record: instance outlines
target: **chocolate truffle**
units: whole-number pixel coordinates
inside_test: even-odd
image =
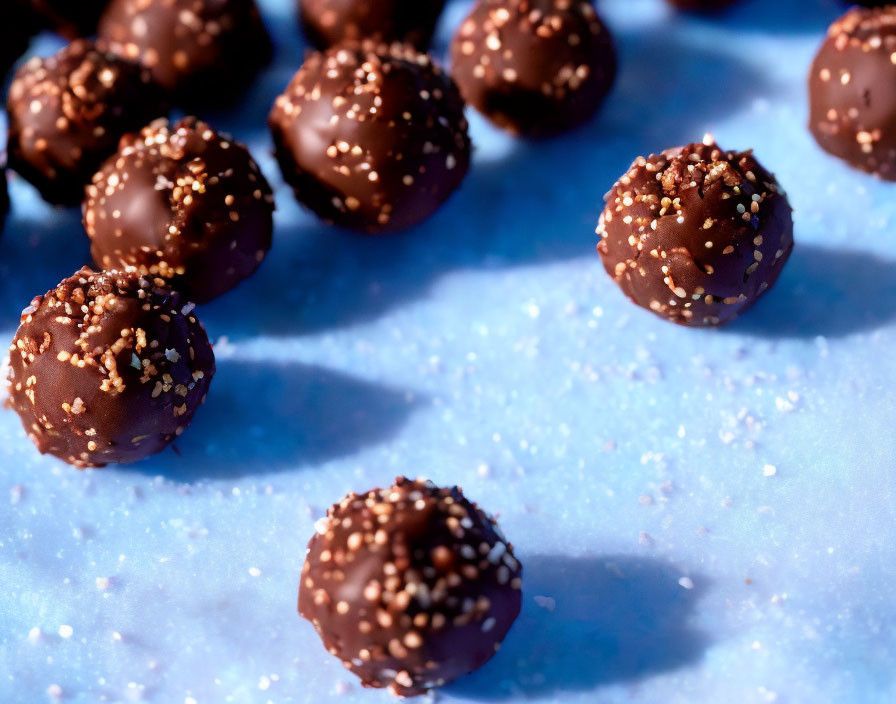
[[[163,449],[189,425],[197,408],[202,404],[215,371],[214,356],[205,331],[181,295],[153,281],[118,272],[99,272],[83,269],[43,296],[36,297],[22,313],[20,326],[10,347],[9,391],[11,404],[20,416],[26,431],[41,453],[50,454],[80,468],[137,461]]]
[[[452,74],[466,100],[499,126],[515,134],[533,137],[546,136],[573,128],[592,117],[612,87],[616,72],[616,58],[613,40],[589,0],[479,0],[456,33],[451,46]]]
[[[85,228],[91,240],[93,259],[104,269],[132,269],[145,276],[158,276],[169,280],[191,300],[204,303],[229,290],[255,271],[271,246],[274,208],[272,190],[246,148],[191,116],[172,125],[160,119],[138,133],[122,137],[118,153],[108,158],[88,188],[83,210]]]
[[[282,173],[302,203],[330,223],[371,233],[406,228],[426,219],[457,189],[468,170],[471,150],[461,96],[451,79],[425,55],[407,45],[366,43],[336,47],[324,53],[312,52],[285,91],[276,101],[269,120]]]
[[[765,170],[749,152],[725,152],[708,137],[705,141],[636,160],[610,191],[596,232],[602,237],[598,247],[605,269],[632,301],[675,323],[698,327],[727,323],[755,302],[777,279],[793,248],[792,212],[788,200],[772,174]]]
[[[269,36],[261,20],[254,0],[111,0],[100,21],[99,36],[109,41],[113,49],[127,58],[140,61],[151,71],[154,79],[179,103],[190,106],[221,105],[231,102],[252,82],[258,72],[271,58],[272,48]]]
[[[831,25],[826,38],[814,60],[809,77],[810,109],[810,130],[822,148],[846,161],[853,166],[888,180],[896,180],[896,5],[878,9],[853,8]]]
[[[136,130],[165,112],[162,94],[150,81],[149,73],[136,64],[122,59],[87,40],[76,40],[51,57],[44,59],[35,57],[18,70],[7,95],[7,110],[9,117],[9,163],[12,168],[37,187],[45,199],[54,204],[75,205],[82,200],[85,187],[103,160],[115,150],[119,137],[128,130]]]
[[[53,30],[67,37],[72,38],[88,36],[95,34],[99,18],[108,0],[12,0],[27,3],[41,23]]]
[[[349,495],[329,510],[309,544],[299,590],[299,612],[315,626],[327,650],[361,679],[364,686],[390,689],[400,696],[414,696],[475,670],[495,654],[519,612],[521,604],[521,566],[493,519],[464,497],[459,488],[438,488],[428,481],[398,478],[394,487]]]
[[[398,41],[412,44],[417,48],[424,51],[428,48],[437,23],[445,4],[445,0],[299,0],[300,17],[305,34],[316,47],[324,49],[345,40],[360,40],[368,38],[388,42]]]

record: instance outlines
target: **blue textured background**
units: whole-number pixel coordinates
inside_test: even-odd
[[[388,702],[388,694],[361,690],[295,612],[298,573],[314,519],[348,490],[364,490],[404,473],[462,485],[469,496],[496,513],[525,564],[525,608],[501,652],[486,668],[439,693],[439,701],[647,702],[896,702],[896,632],[894,504],[896,325],[895,187],[853,171],[817,150],[805,128],[804,74],[827,25],[843,8],[832,0],[748,0],[717,19],[677,16],[658,0],[604,0],[599,6],[619,40],[620,81],[599,118],[576,134],[541,144],[516,143],[473,116],[476,162],[462,190],[429,223],[396,238],[366,239],[327,229],[297,207],[274,168],[264,122],[270,103],[298,66],[303,52],[288,1],[268,0],[263,10],[279,41],[277,61],[237,114],[206,116],[250,144],[279,193],[276,246],[255,279],[199,312],[217,346],[219,370],[206,406],[176,448],[137,466],[80,472],[36,454],[10,411],[0,415],[0,703],[41,703],[56,684],[67,702],[157,702],[161,704]],[[796,213],[798,246],[777,287],[741,321],[721,331],[676,328],[628,303],[603,272],[593,248],[602,195],[636,155],[701,138],[709,129],[726,148],[752,148],[787,188]],[[76,212],[52,212],[13,176],[14,209],[0,246],[0,334],[11,339],[20,309],[88,259],[86,241]],[[444,19],[440,53],[468,3],[456,1]]]

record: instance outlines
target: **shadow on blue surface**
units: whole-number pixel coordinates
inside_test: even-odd
[[[604,685],[633,683],[660,673],[698,663],[711,641],[691,624],[698,602],[708,583],[704,577],[692,576],[695,588],[688,590],[678,584],[682,572],[666,562],[640,557],[616,555],[595,557],[537,556],[525,559],[523,610],[500,651],[485,667],[451,686],[449,692],[472,699],[503,700],[546,697],[562,691],[587,691]]]
[[[703,22],[725,26],[738,33],[748,32],[768,35],[783,34],[817,34],[820,42],[831,22],[845,11],[853,3],[842,0],[790,0],[786,2],[777,2],[773,0],[754,0],[747,2],[738,2],[717,12],[703,13],[682,13],[698,17]]]
[[[191,427],[176,443],[174,449],[127,467],[128,470],[182,482],[191,482],[207,479],[223,479],[293,470],[356,453],[368,446],[386,441],[398,431],[414,410],[426,400],[419,395],[388,388],[316,366],[265,364],[221,360],[206,406],[199,410]]]
[[[493,131],[482,138],[487,143],[462,188],[432,219],[408,232],[380,237],[365,237],[322,225],[305,216],[280,225],[275,235],[275,248],[254,278],[241,286],[238,295],[253,315],[238,318],[233,315],[234,298],[227,297],[199,311],[209,328],[238,340],[258,335],[293,336],[369,322],[400,306],[424,297],[443,276],[455,271],[535,265],[592,256],[598,268],[594,231],[605,193],[637,155],[700,139],[705,129],[760,93],[765,78],[746,65],[704,48],[684,46],[675,32],[652,31],[624,33],[618,38],[623,70],[618,84],[597,119],[573,133],[548,141],[515,140]],[[657,109],[644,117],[645,91]],[[292,197],[288,190],[280,190],[281,208],[283,199]],[[703,86],[701,90],[682,90],[687,85]]]
[[[875,329],[896,318],[896,261],[880,258],[873,254],[856,250],[832,248],[798,242],[775,287],[739,319],[724,327],[722,331],[781,338],[811,338],[822,336],[834,338]]]

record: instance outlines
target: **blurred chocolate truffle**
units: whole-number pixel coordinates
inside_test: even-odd
[[[88,188],[83,210],[85,228],[91,240],[93,259],[104,269],[133,269],[145,276],[158,276],[169,280],[191,300],[204,303],[233,288],[256,270],[271,246],[274,208],[272,191],[246,147],[191,116],[172,125],[166,120],[158,120],[138,133],[123,136],[118,151],[105,162]]]
[[[725,324],[754,303],[777,279],[793,248],[792,212],[788,200],[772,174],[765,170],[749,152],[725,152],[709,139],[637,160],[608,193],[597,231],[601,238],[598,248],[606,270],[632,301],[673,322],[690,326],[711,326]]]
[[[452,80],[426,56],[408,45],[367,43],[337,47],[324,53],[312,52],[273,107],[269,120],[282,173],[302,203],[330,223],[371,233],[406,228],[426,219],[458,188],[468,169],[471,150],[462,100]]]
[[[878,9],[853,8],[830,26],[826,39],[815,57],[809,76],[810,114],[809,128],[821,147],[855,167],[889,180],[896,180],[896,5]]]
[[[117,272],[99,272],[83,269],[43,296],[36,297],[22,313],[20,326],[10,347],[9,393],[11,406],[18,412],[27,433],[41,453],[53,455],[79,468],[137,461],[162,450],[189,425],[197,408],[202,404],[215,371],[214,356],[205,331],[181,295],[152,281]]]
[[[178,103],[190,106],[223,105],[231,102],[248,87],[259,71],[271,58],[272,48],[269,36],[262,22],[254,0],[111,0],[100,21],[99,35],[110,42],[114,50],[129,59],[140,61],[152,72],[153,77]]]
[[[374,39],[386,42],[396,41],[409,43],[423,51],[427,50],[446,0],[299,0],[299,9],[303,30],[313,45],[320,49],[325,49],[344,40]]]
[[[12,2],[23,2],[28,5],[41,23],[48,28],[70,38],[90,36],[95,34],[100,16],[107,4],[107,0],[12,0]]]
[[[613,40],[590,1],[550,0],[479,0],[456,33],[451,46],[452,74],[467,101],[499,126],[515,134],[534,137],[551,135],[580,125],[594,115],[614,83],[617,63]]]
[[[399,478],[393,487],[348,496],[328,511],[310,542],[299,591],[299,612],[315,626],[327,650],[362,680],[364,687],[388,688],[400,696],[415,696],[479,668],[495,654],[518,614],[521,606],[521,567],[493,519],[464,497],[459,488],[438,488],[428,481]]]
[[[17,71],[7,97],[7,110],[9,118],[9,165],[37,188],[45,199],[54,204],[75,205],[83,199],[85,187],[103,160],[114,151],[121,135],[130,130],[136,130],[166,111],[161,92],[152,84],[148,72],[135,63],[124,60],[87,40],[76,40],[49,58],[33,58]]]

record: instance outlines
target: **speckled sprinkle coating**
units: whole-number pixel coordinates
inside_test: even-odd
[[[845,160],[853,166],[888,180],[896,180],[896,5],[877,9],[853,8],[832,24],[811,68],[809,79],[810,105],[810,129],[818,142],[825,150]]]
[[[36,297],[22,313],[21,324],[10,347],[9,391],[11,405],[21,418],[27,433],[42,454],[51,454],[79,468],[137,461],[161,450],[186,429],[204,399],[215,371],[214,356],[204,329],[192,313],[192,305],[162,283],[119,272],[95,272],[84,268],[43,296]]]
[[[85,187],[102,161],[114,151],[121,135],[130,130],[135,130],[167,112],[162,93],[152,82],[147,70],[108,51],[105,46],[86,40],[76,40],[49,58],[33,58],[18,70],[8,93],[9,138],[8,149],[10,166],[37,187],[45,199],[54,204],[74,205],[82,200]]]
[[[423,51],[428,48],[434,31],[445,4],[445,0],[299,0],[298,4],[303,31],[315,47],[324,49],[346,40],[374,39],[386,42],[399,41],[408,43]]]
[[[104,269],[132,269],[145,276],[161,276],[185,293],[190,300],[206,302],[228,291],[256,271],[272,243],[274,199],[269,185],[245,146],[190,116],[173,124],[160,119],[138,133],[123,136],[117,153],[109,157],[88,188],[83,208],[84,224],[91,241],[93,258]]]
[[[269,36],[261,20],[254,0],[111,0],[100,22],[99,36],[109,41],[113,49],[129,59],[137,60],[150,69],[155,80],[178,102],[190,106],[219,105],[228,103],[241,94],[271,58],[272,48]]]
[[[722,151],[708,136],[703,142],[669,150],[647,158],[639,157],[608,193],[597,231],[601,238],[598,248],[606,270],[632,301],[673,322],[691,326],[716,326],[730,321],[749,306],[776,281],[793,248],[792,208],[774,177],[759,164],[750,152]]]
[[[475,670],[494,655],[519,612],[521,603],[521,566],[494,520],[465,498],[458,488],[438,488],[428,481],[398,478],[392,487],[374,490],[363,495],[351,494],[330,509],[310,541],[299,592],[299,612],[316,627],[328,651],[339,659],[369,687],[389,687],[396,695],[413,696]]]
[[[461,97],[452,80],[430,58],[407,45],[366,42],[310,54],[285,91],[277,99],[269,119],[278,158],[285,180],[294,188],[297,199],[328,222],[367,232],[393,231],[409,227],[427,218],[459,187],[469,167],[471,147]]]
[[[590,0],[479,0],[457,31],[452,43],[452,73],[465,99],[494,122],[512,133],[530,136],[543,136],[566,130],[585,122],[595,113],[614,83],[617,62],[613,41]]]

